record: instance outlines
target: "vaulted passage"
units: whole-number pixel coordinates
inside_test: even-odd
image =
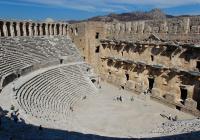
[[[1,36],[5,36],[3,28],[3,24],[4,24],[1,20],[0,22],[0,30]]]
[[[17,36],[17,23],[15,21],[13,24],[14,34],[14,36]]]
[[[26,23],[26,30],[27,36],[30,36],[29,27],[29,23]]]
[[[20,36],[24,36],[23,27],[23,23],[20,23]]]
[[[197,61],[196,63],[196,67],[200,72],[200,61]]]
[[[59,35],[60,33],[59,29],[60,25],[58,23],[56,26],[56,30],[57,34],[55,35]]]
[[[95,53],[99,53],[100,51],[100,46],[97,46],[95,52]]]
[[[151,55],[151,61],[154,61],[154,57],[155,56]]]
[[[32,34],[33,36],[36,35],[35,28],[35,24],[34,22],[31,26]]]
[[[54,24],[50,25],[52,26],[52,35],[55,35],[55,30],[54,32],[55,25]]]
[[[37,27],[37,34],[39,37],[40,33],[40,24],[38,24]]]
[[[46,34],[45,28],[46,24],[42,24],[42,29],[43,35],[47,35]]]
[[[125,75],[126,77],[127,82],[129,79],[129,74],[127,72]]]
[[[187,89],[186,89],[182,87],[180,87],[181,95],[182,102],[184,105],[184,103],[187,98],[188,94]]]
[[[8,36],[11,36],[11,33],[10,22],[7,22],[6,25]]]
[[[153,88],[154,84],[154,78],[148,78],[149,84],[149,90],[150,92]]]
[[[99,32],[96,32],[95,38],[98,39],[99,39]]]

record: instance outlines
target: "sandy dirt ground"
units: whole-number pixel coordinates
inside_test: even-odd
[[[76,131],[80,131],[86,133],[92,133],[96,134],[97,133],[103,135],[109,136],[128,137],[138,137],[148,135],[152,130],[157,128],[157,127],[162,125],[162,123],[169,122],[168,118],[164,118],[159,114],[164,114],[167,116],[171,115],[173,118],[176,114],[179,120],[186,120],[195,118],[194,116],[179,111],[175,109],[170,108],[166,106],[151,100],[148,95],[137,95],[133,93],[124,90],[120,90],[116,87],[109,84],[103,83],[102,88],[100,89],[98,94],[88,97],[77,105],[74,109],[73,119],[71,125],[72,130]],[[122,101],[116,99],[116,98],[122,96]]]

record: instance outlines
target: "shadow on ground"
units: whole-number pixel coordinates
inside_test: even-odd
[[[34,125],[26,124],[24,121],[16,122],[6,116],[2,117],[1,116],[0,136],[0,140],[200,140],[200,131],[177,135],[160,137],[148,138],[125,138],[109,137],[91,134],[85,134],[76,132],[72,132],[61,130],[45,128],[39,129],[39,127]],[[3,111],[6,112],[8,111]]]

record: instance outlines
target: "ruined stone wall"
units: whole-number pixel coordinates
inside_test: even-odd
[[[200,41],[200,17],[196,16],[194,17],[185,17],[162,20],[135,21],[131,22],[112,22],[108,23],[102,22],[83,22],[70,25],[70,35],[75,44],[82,50],[82,54],[85,58],[85,60],[91,64],[99,75],[108,82],[110,82],[118,86],[123,86],[127,89],[139,94],[149,91],[151,94],[152,99],[158,100],[172,107],[200,116],[200,70],[200,51],[199,47]],[[98,37],[96,36],[98,32]]]
[[[148,37],[151,34],[155,34],[161,38],[165,40],[172,40],[196,43],[196,42],[200,42],[200,16],[195,16],[197,17],[189,17],[175,18],[163,20],[155,20],[143,21],[123,22],[117,22],[107,23],[105,27],[106,27],[107,36],[108,38],[112,38],[128,40],[141,40]]]
[[[144,21],[122,22],[91,22],[91,21],[72,24],[70,26],[69,33],[74,42],[80,49],[85,60],[93,65],[93,67],[96,67],[99,60],[98,57],[99,53],[96,53],[96,47],[100,45],[99,40],[104,39],[128,40],[135,41],[139,40],[139,41],[143,40],[147,38],[152,34],[157,35],[160,39],[168,41],[179,42],[193,44],[200,44],[200,16],[195,16],[193,17],[189,17],[175,18],[163,20],[148,20]],[[99,33],[99,37],[96,39],[96,33]],[[95,71],[98,71],[97,67]],[[185,65],[190,65],[189,63]]]
[[[118,86],[122,86],[129,90],[133,91],[133,93],[141,94],[147,92],[151,92],[151,97],[156,99],[169,105],[175,108],[179,108],[184,111],[192,113],[198,116],[200,108],[200,71],[199,64],[200,52],[199,54],[200,49],[193,46],[183,46],[185,45],[176,46],[163,43],[149,43],[149,44],[142,42],[132,43],[124,41],[103,40],[100,50],[101,62],[99,65],[101,66],[100,70],[100,74],[103,79]]]
[[[40,36],[61,35],[67,35],[68,29],[68,23],[60,22],[41,22],[23,21],[12,21],[0,20],[0,37],[4,37],[11,36],[11,37],[18,36]]]
[[[104,26],[105,26],[105,24],[101,22],[81,22],[83,23],[78,23],[70,25],[69,30],[69,34],[73,42],[78,46],[80,51],[81,51],[82,55],[88,63],[89,63],[94,67],[96,72],[98,72],[98,68],[99,57],[97,52],[96,54],[96,51],[100,45],[100,39],[105,38],[105,34],[106,34]]]

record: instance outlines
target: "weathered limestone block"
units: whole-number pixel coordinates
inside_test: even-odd
[[[48,24],[45,24],[45,34],[48,35],[49,35],[48,28]]]
[[[20,23],[18,21],[16,24],[17,36],[20,36]]]
[[[10,24],[10,31],[12,38],[14,35],[14,29],[12,21]]]
[[[123,85],[123,87],[126,83],[126,79],[122,77],[120,79],[120,85]]]
[[[113,76],[109,75],[107,78],[107,81],[111,83],[112,83],[113,79]]]
[[[29,32],[29,36],[33,36],[32,25],[33,24],[29,24],[28,28]]]
[[[52,24],[49,24],[49,35],[52,35]]]
[[[175,95],[172,93],[166,93],[164,96],[165,99],[169,102],[175,102]]]
[[[187,18],[183,20],[184,24],[184,33],[187,34],[188,34],[188,33],[190,29],[190,18]]]
[[[191,28],[191,32],[189,33],[196,34],[198,33],[198,26],[192,26]]]
[[[120,25],[120,33],[125,33],[125,23],[121,24]]]
[[[178,27],[176,26],[170,26],[169,29],[169,34],[176,34],[178,29]]]
[[[156,88],[153,88],[152,91],[152,96],[156,97],[160,97],[161,93],[160,89]]]
[[[139,22],[138,26],[138,30],[136,31],[140,34],[143,34],[144,32],[145,23],[146,22],[143,21]]]
[[[132,22],[132,28],[131,26],[132,30],[132,33],[137,33],[137,30],[138,26],[137,28],[138,24],[137,22]]]
[[[115,33],[118,34],[119,34],[120,30],[120,25],[121,27],[120,23],[117,23],[115,26]]]
[[[158,28],[160,27],[153,27],[153,31],[151,32],[156,33],[158,33],[160,29]]]
[[[160,31],[158,32],[163,33],[167,33],[168,32],[168,28],[167,23],[166,21],[165,23],[160,25]]]
[[[128,89],[133,90],[135,89],[135,82],[131,80],[129,80],[128,82],[127,80],[126,86]]]
[[[63,26],[59,25],[59,35],[62,35],[62,27]]]
[[[117,76],[118,77],[113,78],[113,83],[115,83],[115,85],[121,85],[121,78]]]
[[[8,31],[5,23],[3,23],[3,30],[4,36],[8,36]]]
[[[143,90],[143,85],[140,83],[136,83],[135,86],[135,91],[139,93],[141,93],[145,90]]]
[[[23,36],[27,36],[26,27],[26,23],[23,23],[22,29],[23,31]]]
[[[131,31],[131,22],[126,22],[125,27],[126,25],[125,29],[127,34],[128,32],[128,35]]]
[[[151,27],[147,25],[146,27],[145,25],[144,32],[145,33],[151,33],[152,32],[152,28]]]
[[[185,106],[192,109],[196,109],[197,107],[197,102],[190,98],[188,98],[187,100],[186,98],[184,105],[185,103]]]

